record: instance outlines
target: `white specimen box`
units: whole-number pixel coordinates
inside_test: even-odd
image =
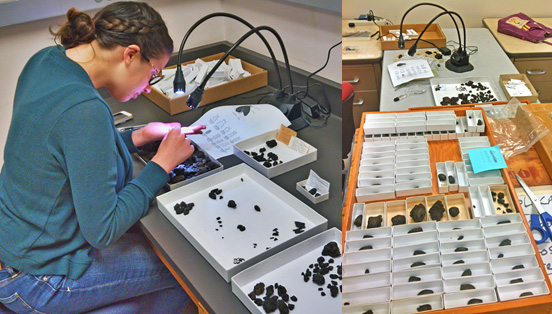
[[[481,229],[467,229],[463,230],[440,231],[438,235],[440,243],[444,243],[462,241],[481,240],[485,239],[483,233]]]
[[[428,220],[433,221],[433,220],[430,213],[432,207],[439,201],[442,203],[444,210],[442,218],[437,221],[447,221],[449,220],[448,216],[448,208],[446,200],[445,195],[441,194],[436,194],[438,195],[427,196],[426,199],[428,215]]]
[[[448,231],[462,230],[475,229],[480,229],[482,225],[479,219],[468,219],[464,220],[454,220],[442,222],[437,223],[437,229],[439,232]],[[447,197],[447,202],[451,207],[451,199]]]
[[[403,132],[399,133],[398,134],[398,139],[401,140],[399,139],[407,140],[407,133]]]
[[[391,199],[395,198],[395,194],[394,185],[380,185],[382,186],[377,186],[357,188],[355,192],[355,195],[358,202],[365,202],[381,200]]]
[[[368,115],[365,117],[365,121],[363,127],[363,128],[367,129],[365,128],[371,129],[373,124],[390,124],[395,122],[395,117],[384,117],[386,116],[381,117],[378,115],[377,117],[369,116]]]
[[[460,139],[459,140],[461,146],[465,144],[476,143],[491,145],[488,137],[486,136],[475,136],[473,137],[472,137]],[[480,146],[483,147],[489,147],[487,146]]]
[[[406,196],[421,194],[431,193],[432,189],[432,183],[431,179],[422,179],[422,180],[399,182],[395,183],[395,192],[397,197],[401,197]]]
[[[365,150],[367,149],[363,150],[362,157],[361,159],[364,160],[379,159],[388,157],[393,154],[394,151],[388,152],[375,152],[371,150]]]
[[[363,291],[349,292],[343,292],[342,296],[341,301],[343,305],[343,309],[356,306],[356,305],[367,304],[367,305],[386,302],[387,304],[391,299],[391,287],[381,287],[383,288],[368,289]]]
[[[444,294],[444,305],[445,309],[449,309],[462,307],[480,304],[495,303],[498,299],[496,294],[495,289],[480,289],[476,291],[466,291],[455,293],[450,293]],[[482,301],[479,303],[475,303],[469,304],[470,300],[474,300],[474,299]],[[470,310],[463,310],[468,312]]]
[[[487,143],[481,142],[463,142],[460,146],[460,150],[462,154],[468,153],[469,150],[482,148],[486,148],[490,147],[490,143],[488,141]],[[466,139],[473,138],[475,137],[468,137],[470,138],[466,138]]]
[[[367,143],[375,143],[374,140],[374,135],[372,134],[365,134],[364,137],[364,142]]]
[[[483,232],[486,238],[487,237],[506,236],[511,234],[522,233],[526,233],[527,231],[524,224],[520,222],[516,222],[518,223],[512,223],[508,224],[508,227],[506,228],[502,225],[486,226],[488,227],[483,228]]]
[[[413,197],[410,197],[406,199],[407,216],[407,222],[408,224],[412,224],[417,223],[411,216],[411,212],[415,206],[421,204],[425,209],[425,216],[423,220],[417,222],[422,222],[429,221],[428,214],[428,205],[425,197],[423,196],[417,196]]]
[[[468,182],[467,175],[464,162],[456,162],[455,165],[455,170],[458,186],[458,191],[461,192],[468,192]]]
[[[369,221],[370,217],[376,217],[381,215],[382,220],[381,227],[385,227],[386,203],[384,202],[376,202],[378,203],[374,203],[366,204],[364,206],[364,218],[362,226],[363,229],[366,229]]]
[[[448,140],[448,131],[446,130],[444,131],[439,131],[440,133],[440,140]]]
[[[482,177],[470,178],[469,172],[468,174],[468,179],[469,185],[474,186],[478,185],[495,184],[503,184],[505,180],[501,177]]]
[[[392,286],[392,300],[396,300],[409,298],[426,295],[433,294],[443,294],[443,281],[439,279],[434,281],[416,282],[409,283],[403,284],[396,284]],[[424,289],[425,291],[430,290],[434,293],[423,294],[419,295],[419,293],[423,293]]]
[[[456,278],[467,277],[466,275],[462,276],[468,269],[471,273],[470,277],[471,276],[492,275],[491,265],[487,262],[482,263],[460,264],[448,266],[442,268],[442,276],[444,280],[452,279]]]
[[[427,140],[423,138],[412,138],[410,139],[399,139],[396,141],[396,145],[409,144],[420,144],[427,143]]]
[[[451,118],[456,117],[456,114],[453,112],[455,111],[447,110],[438,110],[434,111],[426,111],[425,114],[428,119],[431,117],[436,117]]]
[[[386,216],[384,216],[384,220],[386,224],[386,226],[392,226],[392,222],[391,219],[397,215],[405,215],[406,213],[406,202],[403,200],[395,200],[397,201],[392,201],[386,202]]]
[[[364,160],[361,160],[359,170],[359,176],[360,178],[361,174],[363,179],[369,178],[368,176],[363,174],[363,173],[367,172],[368,173],[372,172],[383,173],[390,173],[394,174],[395,166],[394,164],[374,165],[370,165],[364,164]]]
[[[510,245],[526,244],[530,244],[531,242],[529,235],[525,232],[521,233],[512,233],[508,235],[503,235],[491,237],[486,237],[485,242],[487,243],[487,247],[490,248],[494,248],[499,247],[499,246],[503,241],[510,240],[511,244]],[[508,245],[504,245],[502,246],[506,246]]]
[[[392,140],[386,142],[380,141],[382,142],[366,142],[361,145],[363,145],[363,149],[371,148],[386,147],[394,147],[395,145],[395,141],[390,141]]]
[[[445,166],[447,177],[447,181],[449,185],[449,192],[453,192],[458,191],[458,180],[454,166],[454,161],[445,161]]]
[[[379,186],[383,185],[385,186],[390,185],[394,185],[395,183],[395,178],[393,177],[385,177],[387,178],[382,178],[374,179],[376,178],[363,179],[359,178],[357,182],[357,187],[362,187]],[[301,186],[301,187],[305,185],[307,181],[306,179]]]
[[[380,227],[381,228],[376,228],[357,230],[351,230],[345,233],[345,241],[358,240],[368,238],[380,238],[391,237],[393,231],[391,227]],[[385,224],[385,218],[382,223],[382,226]]]
[[[479,289],[492,289],[496,286],[494,278],[492,275],[482,275],[480,276],[469,276],[451,279],[445,280],[444,283],[444,289],[445,293],[452,293],[464,291],[469,291],[467,290],[461,290],[461,286],[469,284],[475,287],[475,289],[468,289],[471,291]]]
[[[400,168],[396,168],[395,170],[395,174],[398,175],[416,174],[419,173],[426,173],[431,172],[431,170],[430,166],[412,166],[414,167]],[[418,161],[424,161],[425,163],[426,159],[422,159]]]
[[[382,302],[378,303],[372,303],[356,305],[344,305],[342,308],[341,314],[362,314],[370,311],[374,314],[389,314],[390,308],[390,302]],[[343,294],[344,299],[346,294]],[[364,291],[360,293],[365,293]],[[359,292],[354,292],[357,293]]]
[[[415,111],[411,112],[402,112],[396,113],[395,117],[397,120],[406,119],[410,119],[414,120],[415,119],[422,120],[426,120],[426,116],[425,112],[421,111]]]
[[[397,133],[393,133],[391,134],[390,135],[390,140],[395,140],[399,138],[399,134]]]
[[[446,202],[448,207],[447,212],[451,221],[463,221],[468,220],[471,218],[469,210],[467,206],[466,201],[464,194],[449,194],[445,196]],[[450,213],[450,208],[457,207],[459,210],[459,214],[454,218]]]
[[[395,176],[396,180],[397,183],[401,182],[416,181],[427,180],[431,180],[432,176],[431,177],[431,172],[421,172],[423,173],[407,174],[398,174]]]
[[[497,214],[503,214],[503,211],[505,211],[509,209],[513,212],[517,211],[516,210],[514,206],[513,198],[511,196],[510,191],[507,185],[490,185],[489,187],[491,191],[491,194],[494,193],[493,200],[494,204]],[[504,194],[503,203],[509,204],[507,208],[506,208],[504,204],[499,203],[499,199],[498,197],[499,193],[503,193]]]
[[[436,165],[437,178],[438,186],[439,193],[449,193],[449,189],[448,178],[445,163],[443,162],[437,162]],[[444,180],[442,180],[443,175],[444,176],[445,176]]]
[[[521,256],[506,258],[495,259],[491,259],[491,267],[494,274],[506,272],[514,271],[518,269],[527,269],[532,268],[539,267],[536,257],[534,255],[530,256]],[[523,268],[519,267],[523,265]]]
[[[460,241],[452,242],[441,243],[441,251],[443,254],[459,252],[466,252],[486,250],[485,239],[478,239],[476,240],[470,240],[466,241],[464,240]],[[469,249],[466,251],[457,251],[458,249],[462,249],[464,248]]]
[[[417,139],[416,132],[407,132],[407,139]]]
[[[533,246],[529,243],[526,244],[523,244],[506,246],[500,247],[490,248],[489,251],[491,259],[505,258],[512,257],[528,255],[532,256],[536,255]]]
[[[457,137],[455,130],[449,130],[448,133],[448,140],[455,140]]]
[[[495,275],[495,279],[497,286],[513,285],[517,285],[523,283],[535,282],[540,281],[544,281],[544,276],[540,268],[534,268],[532,269],[527,269],[519,270],[497,274]],[[517,283],[511,283],[511,280],[521,279],[524,281]]]
[[[546,282],[542,281],[543,282],[534,282],[514,285],[500,286],[497,288],[498,296],[501,301],[505,301],[510,300],[536,296],[541,295],[546,295],[550,293]],[[532,294],[527,296],[522,296],[523,294],[529,292]]]
[[[436,242],[438,241],[437,231],[428,231],[424,232],[418,232],[404,235],[394,236],[393,239],[393,247],[395,248],[414,245],[418,244]]]
[[[485,123],[482,112],[478,110],[474,110],[474,114],[475,122],[477,126],[477,128],[476,132],[481,133],[485,132]]]
[[[394,248],[393,253],[393,258],[398,259],[416,256],[420,255],[427,254],[439,253],[439,242],[426,242],[428,243],[415,244],[407,246],[399,247]],[[423,252],[423,254],[419,254],[415,255],[416,251]]]
[[[345,242],[345,246],[344,251],[345,253],[352,252],[367,250],[379,249],[386,248],[392,248],[392,237],[387,238],[378,238],[366,239],[356,240]],[[366,247],[370,247],[371,245],[372,249],[366,249]]]
[[[425,139],[425,132],[427,131],[419,131],[417,132],[416,133],[416,138],[421,138]]]
[[[365,123],[363,128],[364,130],[364,134],[369,134],[380,135],[383,133],[395,133],[397,132],[395,126],[395,121],[389,122],[384,121],[386,120],[378,120],[381,122],[377,122]]]
[[[352,264],[343,264],[342,268],[343,274],[343,278],[347,277],[364,275],[370,273],[370,274],[381,273],[385,272],[390,273],[391,271],[391,260],[379,260],[381,261],[376,261],[360,263]]]
[[[423,230],[420,232],[435,231],[436,231],[436,223],[433,221],[429,221],[427,222],[414,223],[410,224],[397,226],[393,227],[393,236],[405,235],[410,233],[409,232],[412,230],[416,228],[420,228]],[[415,233],[417,232],[411,232],[410,234]]]
[[[396,132],[400,132],[398,133],[405,132],[422,132],[426,131],[426,121],[422,121],[402,120],[397,120],[396,123]]]
[[[442,118],[438,116],[428,118],[426,125],[428,131],[442,131],[455,130],[456,126],[456,119],[452,117],[446,117]]]
[[[302,143],[307,148],[306,153],[296,150],[289,146],[277,140],[278,145],[272,148],[266,147],[266,142],[277,138],[278,130],[274,130],[233,144],[233,153],[240,159],[266,177],[271,178],[308,164],[317,160],[317,148],[305,142]],[[283,161],[283,163],[268,167],[264,166],[263,163],[256,160],[250,155],[246,154],[244,151],[257,152],[262,148],[266,148],[266,154],[272,152],[278,156],[278,161]]]
[[[441,140],[440,133],[440,131],[431,131],[432,133],[432,139],[430,140],[434,141],[438,141]]]
[[[392,264],[392,272],[396,272],[404,270],[413,269],[419,269],[438,266],[440,265],[440,253],[434,253],[430,254],[421,255],[400,259],[393,259]]]
[[[443,309],[443,305],[442,294],[436,295],[429,295],[412,298],[404,299],[391,302],[391,314],[419,313],[420,312],[419,308],[425,305],[430,307],[432,311],[439,310]]]
[[[396,156],[396,162],[416,161],[421,160],[429,160],[429,154],[427,153],[423,154],[419,154],[407,155]]]
[[[468,190],[470,198],[472,213],[473,217],[482,217],[496,215],[496,212],[493,205],[492,198],[489,187],[485,185],[480,186],[469,186]]]
[[[442,279],[441,272],[441,267],[432,267],[428,268],[418,269],[416,268],[392,273],[392,285],[402,284],[406,284],[414,282],[439,281]],[[415,277],[420,281],[413,281],[409,282],[410,277]]]
[[[461,121],[461,117],[457,117],[456,120],[455,132],[458,139],[464,138],[465,135],[464,128]]]
[[[391,273],[387,272],[388,273],[363,274],[365,275],[342,278],[342,292],[344,293],[358,291],[373,288],[385,287],[391,285]]]
[[[477,124],[477,117],[475,114],[475,110],[466,110],[468,132],[476,132],[478,131]]]
[[[392,145],[381,146],[377,146],[363,147],[362,152],[362,154],[367,154],[365,155],[374,154],[383,154],[381,153],[393,154],[396,149],[395,145],[391,144]],[[373,143],[386,143],[382,141],[383,142],[370,142]],[[363,144],[367,144],[369,143],[365,143]]]
[[[359,179],[365,180],[370,179],[376,180],[383,179],[393,179],[394,181],[395,172],[394,170],[372,171],[367,171],[370,170],[375,166],[362,166],[360,167],[359,168]]]
[[[513,214],[498,215],[481,218],[481,226],[485,228],[490,226],[501,225],[508,223],[522,223],[522,221],[521,217],[519,213],[511,213]]]
[[[378,158],[374,159],[370,158],[365,158],[364,159],[365,155],[361,155],[361,160],[365,160],[366,161],[365,165],[368,166],[374,166],[381,165],[394,164],[395,162],[395,157],[393,156],[382,158]]]
[[[352,217],[351,224],[349,230],[351,231],[358,230],[362,229],[362,225],[365,219],[364,214],[364,208],[365,204],[363,203],[355,203],[353,204],[352,213]],[[359,218],[361,222],[359,226],[356,226],[354,223],[356,219],[360,214],[361,218]]]
[[[417,142],[398,142],[396,145],[396,150],[398,151],[411,150],[415,150],[424,149],[428,152],[428,146],[427,142],[421,142],[415,141]]]
[[[329,191],[326,193],[322,194],[318,193],[319,195],[317,196],[310,193],[305,187],[308,181],[308,179],[304,180],[296,183],[296,190],[302,194],[307,199],[314,204],[317,204],[324,201],[329,199]],[[372,185],[378,185],[382,183],[380,183],[372,182],[371,186]]]
[[[425,147],[413,149],[401,150],[397,150],[395,153],[396,156],[415,155],[418,154],[426,154],[428,153],[428,149],[427,147]]]
[[[391,134],[385,133],[386,134],[381,134],[381,141],[384,142],[391,140]]]
[[[392,251],[391,247],[386,249],[380,249],[360,251],[354,252],[350,252],[343,255],[343,264],[353,264],[367,262],[386,260],[390,260],[392,256]]]
[[[479,251],[470,251],[466,252],[442,254],[442,267],[448,266],[463,265],[481,263],[488,263],[489,259],[488,252],[487,250],[483,250]]]
[[[396,169],[401,168],[420,167],[421,166],[426,167],[430,167],[430,161],[428,160],[416,160],[418,161],[413,161],[397,162],[395,165]]]

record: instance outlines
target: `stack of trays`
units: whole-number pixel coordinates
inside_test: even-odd
[[[485,127],[483,117],[481,112],[477,110],[467,110],[467,116],[456,116],[455,111],[420,111],[366,115],[363,127],[366,142],[399,139],[425,138],[429,141],[448,140],[464,137],[478,136],[485,131]]]
[[[471,205],[472,217],[481,217],[505,214],[514,212],[512,198],[510,195],[508,186],[504,185],[481,185],[477,186],[470,186],[468,189]]]
[[[343,261],[343,313],[360,314],[370,310],[374,313],[414,313],[427,310],[449,309],[547,294],[549,293],[542,271],[539,267],[529,236],[519,213],[454,221],[427,222],[380,228],[351,230],[346,233]]]
[[[420,139],[406,139],[390,140],[378,142],[367,142],[363,143],[363,152],[361,158],[356,193],[357,200],[362,202],[387,199],[403,196],[419,194],[430,193],[432,188],[429,154],[428,144],[426,138]]]

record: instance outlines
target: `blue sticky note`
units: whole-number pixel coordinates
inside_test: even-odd
[[[477,173],[490,170],[494,170],[498,169],[507,168],[507,165],[498,145],[494,146],[485,148],[473,149],[468,151],[469,157],[473,168],[473,172]]]

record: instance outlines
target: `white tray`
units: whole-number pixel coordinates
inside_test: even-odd
[[[265,176],[271,178],[312,162],[316,161],[317,157],[317,149],[309,144],[309,149],[307,153],[303,154],[289,147],[278,140],[276,146],[272,148],[268,148],[266,145],[266,141],[276,139],[279,130],[274,130],[269,132],[268,132],[234,144],[233,149],[235,155],[250,166]],[[261,163],[257,161],[251,156],[246,154],[244,151],[254,152],[258,152],[261,147],[266,147],[266,151],[265,154],[272,152],[278,155],[279,160],[283,161],[283,163],[267,168]]]
[[[295,304],[295,309],[289,313],[313,314],[326,313],[341,313],[341,291],[335,298],[331,296],[327,287],[329,280],[329,273],[324,276],[326,281],[325,285],[319,286],[312,282],[312,277],[308,282],[304,282],[302,274],[310,265],[317,262],[317,258],[321,255],[324,245],[332,241],[336,242],[341,250],[341,242],[342,236],[341,231],[335,228],[331,228],[260,262],[253,266],[241,272],[232,278],[232,291],[253,314],[265,314],[264,310],[253,303],[247,294],[251,292],[257,283],[262,282],[266,285],[277,283],[285,286],[289,295],[294,295],[298,298],[297,302],[290,302]],[[336,266],[341,264],[342,256],[334,258],[334,268],[330,274],[337,274]],[[322,296],[319,287],[323,288],[327,296]],[[340,279],[331,279],[337,281],[338,286],[342,284]],[[264,293],[257,297],[262,298]],[[325,256],[326,261],[330,258]]]
[[[466,83],[471,80],[475,83],[481,83],[485,86],[491,90],[491,94],[498,100],[495,101],[501,101],[503,100],[500,93],[496,92],[498,91],[489,77],[455,77],[453,78],[434,78],[430,79],[431,88],[433,96],[436,106],[441,106],[442,98],[446,96],[451,97],[457,97],[461,93],[469,93],[462,91],[457,91],[456,88],[461,86],[460,83]],[[441,84],[444,84],[446,90],[435,91],[436,87]],[[470,90],[469,86],[467,90]],[[475,90],[472,92],[475,93]]]
[[[286,248],[322,231],[327,228],[327,219],[317,213],[279,186],[244,164],[240,164],[157,197],[157,203],[160,210],[208,261],[228,283],[231,277],[240,271]],[[193,202],[195,206],[188,215],[175,215],[174,204],[183,201],[187,203]],[[214,200],[208,197],[209,192],[216,188],[222,189],[223,199]],[[297,234],[292,230],[296,228],[295,221],[305,222],[304,232]],[[229,208],[227,204],[229,200],[233,200],[238,204],[236,209]],[[277,242],[271,239],[274,228],[278,228]],[[241,224],[247,228],[242,232],[236,228]],[[234,263],[234,258],[245,259],[238,263]],[[261,208],[260,213],[254,209],[255,204]],[[219,226],[217,216],[221,219],[223,227]]]

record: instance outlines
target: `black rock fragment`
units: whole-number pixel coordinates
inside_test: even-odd
[[[511,223],[511,221],[509,220],[504,220],[500,221],[496,224],[498,225],[502,224]]]
[[[366,271],[363,273],[368,274],[370,273],[370,272],[368,268],[364,270]]]
[[[420,232],[423,232],[423,229],[421,227],[418,227],[414,228],[408,231],[408,234]]]
[[[325,279],[323,275],[316,273],[312,275],[313,281],[313,282],[320,286],[325,284]]]
[[[459,241],[463,239],[465,238],[463,237],[465,236],[461,235],[456,239]]]
[[[331,241],[333,242],[330,242],[325,245],[321,254],[324,256],[331,256],[329,257],[335,258],[341,256],[341,253],[339,248],[336,242],[335,241]]]
[[[414,282],[421,281],[421,278],[414,276],[410,276],[408,280],[408,282]]]
[[[254,290],[253,290],[256,295],[261,295],[265,290],[265,284],[263,282],[259,282],[254,286]]]
[[[374,237],[371,235],[365,235],[364,234],[363,239],[372,238]]]
[[[425,289],[421,291],[417,294],[418,296],[422,295],[433,294],[434,292],[433,290],[429,289]]]
[[[468,290],[475,289],[475,287],[473,285],[469,284],[461,284],[460,290],[462,291],[464,290]]]
[[[469,269],[465,269],[461,276],[461,277],[470,276],[472,275],[472,271]]]
[[[503,255],[505,254],[501,253],[496,257],[498,258],[502,258],[505,256]]]
[[[517,265],[512,268],[512,270],[520,269],[524,269],[525,268],[524,265],[520,265],[522,264],[518,265]]]
[[[529,291],[530,292],[524,292],[520,294],[520,297],[531,296],[533,295],[533,293]]]
[[[377,216],[372,216],[368,218],[368,221],[367,228],[376,228],[381,227],[383,220],[382,214]]]
[[[426,209],[424,205],[422,204],[418,204],[414,206],[410,212],[410,217],[416,222],[421,222],[425,219],[426,215]]]
[[[469,305],[474,304],[479,304],[484,302],[482,300],[477,298],[472,298],[474,299],[470,299],[467,304]]]
[[[357,227],[361,227],[363,218],[363,217],[362,213],[361,215],[358,215],[354,220],[353,224]]]
[[[430,216],[431,220],[438,221],[440,221],[443,217],[444,211],[445,213],[445,208],[442,202],[442,201],[439,200],[433,204],[429,211]]]
[[[451,184],[455,184],[456,182],[454,176],[450,175],[449,174],[448,179],[449,183]]]
[[[510,284],[512,284],[524,282],[522,278],[516,278],[518,279],[514,279],[510,281]]]
[[[468,251],[468,248],[464,247],[457,247],[455,250],[455,252],[463,252]]]
[[[266,143],[265,143],[267,147],[272,148],[276,146],[277,146],[277,141],[274,139],[270,139],[272,140],[266,141]]]
[[[366,245],[368,246],[364,246],[359,249],[359,251],[373,249],[372,245]]]
[[[261,210],[259,206],[258,205],[254,205],[254,207],[255,211],[260,212]]]
[[[368,310],[362,313],[363,314],[374,314],[372,310]]]
[[[237,205],[234,200],[230,200],[230,202],[229,200],[227,206],[234,209],[238,206]]]
[[[458,260],[454,262],[453,265],[458,264],[463,264],[466,262],[463,260]]]
[[[446,181],[447,177],[446,175],[441,173],[442,174],[438,174],[438,177],[439,181],[444,182]]]
[[[499,244],[499,248],[501,246],[507,246],[511,245],[511,240],[507,239],[506,239],[500,242],[502,243]]]
[[[397,215],[393,217],[392,217],[391,221],[393,226],[397,225],[401,225],[406,223],[406,219],[404,215]]]
[[[237,230],[238,229],[243,232],[244,231],[246,230],[245,226],[244,226],[240,224],[240,225],[237,226]]]
[[[418,312],[427,311],[431,310],[432,308],[430,304],[426,304],[419,306],[417,309]]]
[[[276,296],[271,296],[273,297],[266,298],[263,303],[263,308],[266,313],[271,313],[277,310],[278,308],[278,297]]]
[[[414,256],[418,255],[422,255],[427,253],[426,252],[422,250],[415,250],[413,254]]]
[[[412,264],[411,263],[411,268],[422,266],[427,265],[423,262],[416,262]]]

